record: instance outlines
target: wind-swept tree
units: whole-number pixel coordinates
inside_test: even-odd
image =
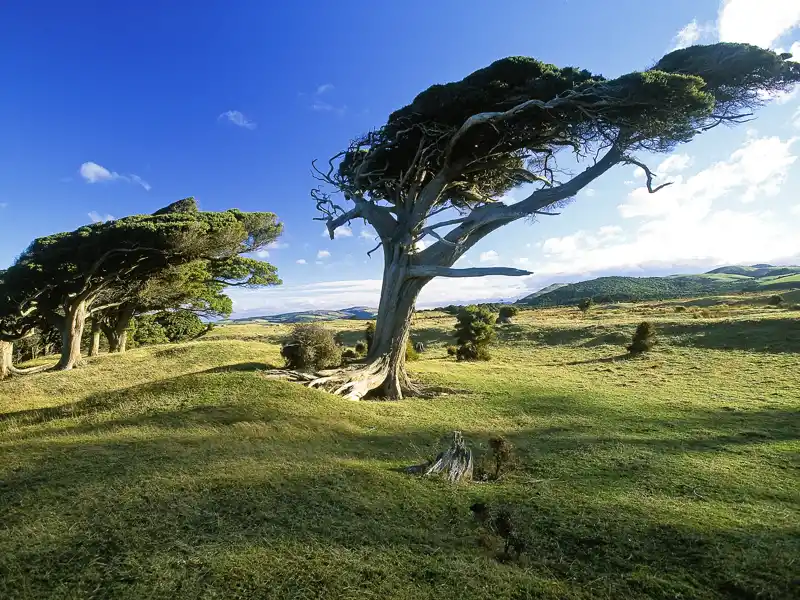
[[[3,275],[1,293],[15,298],[15,302],[0,306],[0,320],[19,321],[16,298],[26,299],[36,314],[59,328],[62,335],[61,358],[56,368],[69,370],[80,360],[82,335],[86,319],[94,313],[123,304],[126,298],[117,292],[145,281],[173,267],[200,260],[208,262],[209,268],[221,281],[248,286],[280,283],[274,266],[239,255],[256,251],[276,239],[282,228],[273,213],[245,213],[235,209],[222,212],[199,212],[193,199],[186,199],[150,215],[136,215],[113,221],[85,226],[71,232],[62,233],[35,240]]]
[[[391,399],[414,389],[404,370],[404,351],[417,294],[433,277],[471,277],[489,275],[528,275],[526,271],[502,267],[461,269],[452,266],[464,253],[489,234],[517,220],[549,214],[611,168],[628,163],[644,169],[648,191],[655,192],[669,183],[654,186],[654,174],[636,155],[641,152],[665,153],[718,125],[744,122],[776,92],[784,91],[800,81],[800,65],[770,51],[741,43],[691,47],[667,54],[651,68],[610,79],[571,67],[561,68],[526,57],[504,58],[454,83],[433,86],[418,95],[411,104],[391,114],[385,125],[352,141],[348,147],[329,160],[327,168],[314,167],[321,184],[311,193],[330,233],[355,219],[364,219],[375,229],[384,258],[383,283],[374,339],[365,366],[310,383],[356,399],[375,389]],[[582,172],[567,175],[556,160],[567,151],[588,165]],[[536,188],[517,203],[502,202],[503,195],[526,183]],[[435,241],[421,251],[419,242],[428,237]]]

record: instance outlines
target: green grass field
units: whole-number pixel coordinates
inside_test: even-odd
[[[123,356],[99,356],[72,373],[47,373],[0,382],[0,599],[394,598],[796,599],[800,576],[800,312],[756,307],[698,307],[687,301],[595,310],[584,318],[574,309],[527,310],[501,332],[491,363],[461,364],[445,356],[452,317],[426,312],[416,318],[413,336],[429,348],[411,368],[414,377],[441,392],[435,397],[394,403],[349,401],[262,376],[264,365],[278,364],[283,325],[233,325],[219,328],[202,341],[134,350]],[[400,468],[434,456],[449,432],[460,429],[480,458],[486,456],[488,438],[504,434],[515,446],[519,467],[496,482],[450,485],[401,473]],[[509,507],[529,546],[519,561],[497,561],[497,542],[474,523],[468,507],[477,500]],[[620,358],[637,323],[646,318],[656,323],[661,336],[655,351],[639,359]],[[339,321],[329,324],[354,344],[364,322]],[[674,303],[690,307],[677,314]]]

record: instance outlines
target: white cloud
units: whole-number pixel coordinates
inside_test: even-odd
[[[495,262],[500,258],[497,252],[493,250],[489,250],[480,254],[479,258],[480,262]]]
[[[585,188],[587,189],[583,190],[584,195],[588,197],[592,197],[596,195],[596,190],[592,188]]]
[[[272,250],[276,250],[285,249],[289,247],[289,244],[283,242],[275,241],[270,243],[265,247],[268,249]]]
[[[618,207],[623,218],[667,216],[680,213],[700,217],[707,215],[714,200],[736,194],[745,203],[756,201],[760,198],[777,195],[787,176],[789,168],[798,159],[791,151],[796,138],[783,141],[779,137],[750,138],[725,161],[718,162],[685,180],[682,175],[674,176],[672,185],[654,194],[649,194],[645,187],[636,188],[629,193],[627,202]]]
[[[219,115],[218,120],[224,119],[237,126],[252,130],[256,129],[257,124],[246,117],[242,112],[235,110],[229,110]]]
[[[269,253],[267,250],[261,250],[256,253],[257,257],[262,258],[268,258],[270,254]]]
[[[800,108],[798,108],[798,110],[794,113],[793,118],[793,123],[794,127],[800,128]]]
[[[304,259],[298,259],[296,262],[296,264],[303,265],[307,264],[307,261]]]
[[[692,158],[686,154],[672,154],[659,164],[656,170],[657,174],[662,175],[668,175],[681,172],[687,169],[692,163]]]
[[[348,237],[352,237],[353,235],[352,229],[348,226],[341,226],[335,230],[334,235],[335,239]],[[330,234],[326,226],[322,231],[321,236],[326,238],[330,238]]]
[[[373,230],[365,228],[361,230],[359,234],[359,238],[369,240],[374,240],[376,236],[376,234]]]
[[[800,25],[800,3],[795,0],[723,0],[719,11],[717,27],[720,42],[744,42],[768,48],[774,47],[775,43],[792,30]]]
[[[696,19],[693,20],[678,32],[673,40],[673,49],[679,49],[694,45],[708,32],[708,25],[698,23]]]
[[[316,95],[321,95],[333,90],[334,89],[334,85],[329,83],[326,83],[319,86],[318,87],[316,91]]]
[[[151,186],[138,175],[125,175],[111,171],[96,163],[90,161],[82,164],[79,169],[80,176],[88,183],[92,184],[102,182],[108,182],[118,180],[136,184],[141,186],[147,191],[151,191]]]
[[[115,220],[115,216],[108,214],[103,215],[95,211],[92,211],[88,213],[89,218],[91,219],[93,223],[99,223],[104,222],[111,221]]]
[[[317,254],[317,259],[329,258],[332,254],[327,250],[319,250]]]
[[[518,265],[526,265],[530,264],[530,259],[526,257],[522,257],[514,259],[514,263]]]

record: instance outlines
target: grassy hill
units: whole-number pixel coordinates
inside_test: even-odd
[[[249,317],[231,320],[226,322],[242,324],[247,323],[291,323],[321,321],[327,321],[345,319],[355,319],[366,320],[375,319],[377,315],[377,309],[366,307],[352,307],[339,310],[316,310],[286,313],[276,315]]]
[[[791,598],[800,548],[800,491],[797,486],[800,436],[800,384],[796,372],[800,340],[800,313],[761,307],[676,313],[671,307],[636,306],[626,310],[596,310],[585,318],[573,309],[524,310],[512,325],[501,328],[493,362],[464,364],[446,358],[453,317],[429,312],[415,318],[413,337],[430,348],[412,367],[413,376],[441,393],[435,397],[394,403],[349,401],[262,376],[260,369],[279,360],[278,338],[289,326],[249,324],[218,327],[204,342],[136,349],[125,355],[96,357],[72,373],[46,373],[0,383],[0,599],[108,598],[112,599],[279,598],[472,599]],[[498,481],[455,486],[407,475],[400,468],[434,456],[453,429],[461,429],[480,462],[486,459],[488,439],[501,434],[514,444],[518,467]],[[473,522],[468,506],[477,501],[508,507],[529,548],[518,563],[498,561],[498,541]],[[654,353],[637,360],[621,360],[622,347],[643,317],[655,322],[661,337]],[[352,342],[361,336],[359,323],[337,320],[328,324]]]
[[[775,267],[767,265],[756,265],[751,267],[741,266],[720,267],[704,274],[694,275],[676,275],[664,277],[628,277],[620,276],[604,277],[571,284],[561,285],[555,289],[551,286],[521,299],[517,303],[532,306],[550,306],[573,305],[584,298],[592,298],[599,302],[622,302],[703,296],[753,291],[788,290],[800,288],[800,267]]]

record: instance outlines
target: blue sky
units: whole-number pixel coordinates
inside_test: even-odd
[[[232,291],[237,315],[377,303],[381,260],[365,257],[373,238],[359,223],[333,241],[324,237],[309,196],[311,159],[327,159],[357,134],[383,123],[387,115],[431,84],[455,80],[505,55],[530,55],[556,64],[581,66],[609,77],[648,66],[677,45],[718,41],[744,41],[800,53],[800,3],[783,0],[673,0],[666,2],[565,0],[472,2],[450,0],[365,3],[352,1],[279,3],[256,1],[181,3],[146,1],[135,3],[59,2],[4,3],[0,10],[0,132],[0,268],[8,265],[37,236],[75,228],[92,220],[152,211],[182,197],[194,195],[204,209],[274,210],[285,224],[285,235],[266,258],[278,266],[284,285],[277,289]],[[547,284],[612,273],[636,274],[702,270],[725,262],[800,262],[800,139],[800,95],[790,93],[760,112],[755,122],[733,130],[717,129],[670,156],[644,157],[675,185],[652,197],[642,194],[642,180],[632,167],[618,167],[579,196],[561,215],[534,224],[516,223],[482,241],[459,264],[515,265],[534,271],[533,277],[434,281],[422,292],[421,305],[519,296]]]

